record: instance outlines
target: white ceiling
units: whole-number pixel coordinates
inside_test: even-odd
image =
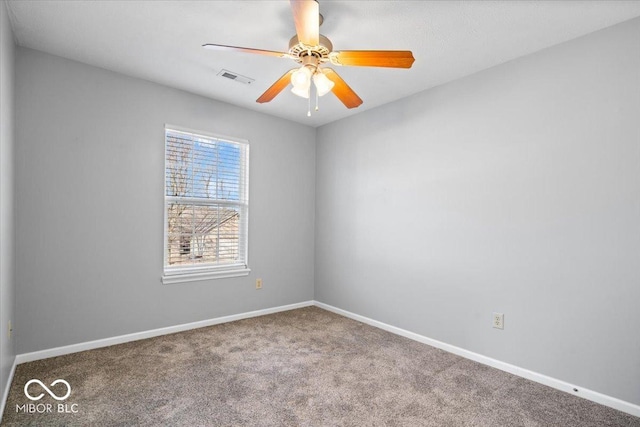
[[[594,31],[640,16],[640,1],[338,1],[320,0],[320,9],[325,19],[320,32],[332,40],[335,50],[378,49],[412,50],[416,59],[412,70],[354,67],[334,67],[365,102],[358,109],[348,110],[330,93],[320,99],[320,111],[306,117],[306,101],[285,90],[269,104],[256,104],[255,99],[285,72],[295,65],[291,60],[257,55],[211,51],[200,48],[205,42],[281,51],[286,51],[295,29],[288,1],[94,1],[9,1],[11,22],[19,45],[155,82],[312,126],[325,124]],[[256,79],[250,86],[216,76],[222,68]]]

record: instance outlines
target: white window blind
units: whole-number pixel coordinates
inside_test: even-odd
[[[248,160],[249,148],[248,143],[175,129],[165,128],[165,260],[164,264],[165,284],[169,276],[184,275],[193,280],[214,277],[206,273],[228,273],[234,270],[247,271],[248,187]]]

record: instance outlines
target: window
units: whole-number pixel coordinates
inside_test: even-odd
[[[165,246],[163,283],[171,283],[245,275],[249,273],[247,262],[248,196],[248,163],[249,147],[248,142],[166,127],[165,132]]]

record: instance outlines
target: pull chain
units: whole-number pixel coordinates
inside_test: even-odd
[[[311,115],[311,105],[310,92],[310,88],[308,89],[309,93],[308,92],[309,96],[307,97],[308,101],[308,109],[307,116],[310,117]]]

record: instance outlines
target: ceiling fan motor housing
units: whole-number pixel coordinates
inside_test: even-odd
[[[294,35],[289,42],[289,55],[297,62],[306,65],[310,65],[314,63],[315,67],[320,63],[329,61],[329,54],[333,51],[333,46],[330,40],[325,35],[319,35],[319,44],[316,46],[310,46],[300,42],[297,35]],[[304,58],[311,57],[315,58],[315,61]]]

